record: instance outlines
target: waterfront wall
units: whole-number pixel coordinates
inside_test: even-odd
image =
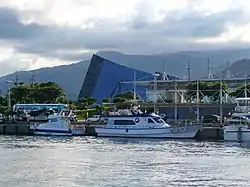
[[[32,135],[32,133],[29,129],[30,126],[27,124],[1,124],[0,127],[0,135]]]
[[[178,107],[177,110],[178,118],[181,119],[185,119],[196,118],[196,115],[197,107],[192,106],[190,107]],[[213,114],[220,115],[220,107],[200,107],[199,110],[200,117]],[[159,107],[159,112],[162,113],[167,114],[165,115],[169,118],[173,118],[174,120],[175,112],[175,108],[173,107],[161,107],[160,109]],[[233,111],[234,110],[234,106],[231,106],[227,107],[223,107],[223,117],[228,116],[228,113]]]

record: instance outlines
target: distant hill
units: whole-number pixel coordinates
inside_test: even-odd
[[[68,98],[73,99],[77,98],[89,65],[89,61],[82,61],[80,62],[75,64],[59,66],[54,67],[50,68],[43,68],[36,70],[35,71],[35,80],[36,82],[47,81],[53,81],[60,85],[66,92]],[[8,85],[6,84],[6,80],[10,80],[14,81],[16,77],[16,73],[14,73],[1,77],[0,78],[0,90],[4,90],[3,91],[7,90]],[[33,72],[31,71],[20,71],[22,72],[18,72],[18,79],[23,82],[28,83],[32,82],[31,81],[32,76]]]
[[[96,54],[116,63],[147,72],[152,73],[165,71],[167,74],[179,77],[183,77],[187,75],[187,69],[186,69],[188,62],[190,62],[191,70],[191,78],[195,79],[203,77],[207,75],[207,58],[210,58],[212,67],[212,71],[216,73],[225,69],[227,65],[227,61],[233,62],[238,60],[250,58],[250,49],[237,49],[235,50],[232,49],[228,50],[204,51],[185,51],[181,52],[151,55],[125,54],[112,51],[105,51],[99,52]],[[89,65],[89,60],[85,61],[82,61],[78,63],[48,68],[42,68],[35,71],[35,81],[53,81],[59,84],[66,92],[69,99],[76,99],[78,95]],[[15,73],[0,77],[0,90],[6,91],[7,87],[6,80],[15,80]],[[26,83],[31,81],[32,71],[23,71],[18,73],[19,80]],[[244,73],[244,67],[236,64],[234,68],[232,63],[232,71],[240,72],[242,70]]]
[[[232,78],[236,77],[241,78],[245,78],[245,75],[249,77],[250,73],[250,59],[244,59],[236,61],[235,62],[230,65],[230,66],[225,68],[222,73],[224,78],[225,77],[226,77],[228,73],[229,72]],[[220,73],[217,73],[216,76],[219,77],[220,75]]]
[[[224,49],[226,50],[203,51],[184,51],[175,53],[171,53],[152,55],[134,55],[124,54],[117,52],[110,51],[98,52],[97,54],[100,56],[108,59],[119,64],[145,71],[146,72],[152,73],[165,70],[166,73],[174,76],[181,77],[187,77],[187,70],[188,62],[190,62],[191,72],[191,79],[195,79],[199,78],[206,77],[208,73],[208,56],[210,61],[212,72],[215,73],[224,69],[227,65],[229,60],[232,64],[232,62],[246,58],[250,58],[250,49]]]

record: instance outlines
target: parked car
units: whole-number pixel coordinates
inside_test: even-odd
[[[203,117],[202,122],[203,123],[218,123],[220,120],[220,116],[213,114],[209,115],[207,115]]]
[[[87,119],[86,122],[88,122],[99,121],[100,119],[100,115],[93,115],[93,116]]]

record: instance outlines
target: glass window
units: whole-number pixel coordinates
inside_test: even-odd
[[[164,123],[164,121],[159,117],[155,117],[157,118],[152,118],[158,123]]]
[[[114,125],[135,125],[135,122],[132,120],[114,120]]]
[[[156,123],[150,118],[148,118],[148,123]]]
[[[56,118],[54,118],[49,121],[53,122],[58,122],[58,119]]]

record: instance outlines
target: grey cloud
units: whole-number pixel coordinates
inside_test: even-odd
[[[146,52],[151,53],[160,52],[164,52],[168,50],[179,50],[186,46],[188,49],[197,47],[200,48],[200,44],[191,43],[186,40],[188,38],[192,38],[212,36],[216,36],[223,32],[226,23],[230,22],[241,21],[242,13],[237,10],[219,13],[208,16],[202,17],[198,14],[193,12],[186,13],[184,17],[180,19],[175,19],[178,12],[174,12],[166,16],[162,23],[155,24],[151,24],[146,21],[147,16],[143,14],[138,14],[132,22],[123,23],[119,25],[115,25],[111,22],[105,21],[98,22],[99,24],[93,28],[83,30],[78,28],[66,27],[61,27],[54,25],[42,25],[35,23],[25,25],[20,21],[18,16],[20,13],[15,10],[7,8],[0,8],[0,39],[6,40],[12,42],[16,50],[20,52],[31,53],[38,54],[45,57],[55,57],[60,59],[73,60],[78,60],[83,58],[84,54],[75,54],[66,51],[90,49],[99,50],[113,49],[128,52]],[[138,11],[143,13],[144,9]],[[149,9],[146,5],[145,9]],[[89,20],[94,22],[97,20]],[[57,52],[61,50],[65,52]]]
[[[204,16],[196,12],[190,12],[183,14],[181,19],[175,17],[179,17],[180,12],[173,12],[170,14],[166,15],[163,21],[159,23],[152,24],[143,19],[144,15],[138,14],[137,15],[131,24],[131,29],[140,30],[144,30],[145,28],[149,32],[154,32],[162,36],[164,35],[170,37],[191,37],[195,38],[200,37],[206,37],[217,36],[225,31],[225,27],[227,23],[233,23],[237,22],[238,23],[244,21],[244,16],[242,10],[236,9]]]
[[[23,38],[27,39],[33,37],[42,36],[43,31],[47,29],[46,27],[41,27],[40,25],[33,23],[26,25],[22,24],[19,20],[18,16],[15,10],[14,9],[6,8],[2,8],[4,7],[0,8],[0,39],[23,39]]]

